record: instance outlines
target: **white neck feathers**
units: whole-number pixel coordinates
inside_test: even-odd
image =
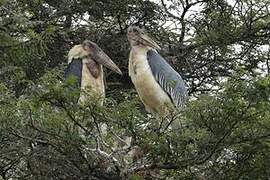
[[[83,45],[76,45],[69,51],[68,56],[68,63],[69,63],[71,62],[73,58],[84,58],[84,57],[89,55],[89,52],[85,51],[82,46]]]

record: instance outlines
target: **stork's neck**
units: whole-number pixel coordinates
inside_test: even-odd
[[[91,73],[93,77],[98,78],[102,72],[102,65],[98,63],[89,57],[88,58],[84,58],[83,61],[83,66],[86,66],[90,73]]]
[[[138,59],[142,59],[137,57],[139,57],[146,56],[148,51],[152,49],[154,49],[148,46],[145,46],[141,44],[140,45],[132,46],[131,47],[130,56],[130,60],[135,61],[140,60]],[[146,59],[145,57],[144,59]]]
[[[148,46],[146,46],[142,44],[137,44],[139,45],[135,45],[131,46],[131,51],[136,52],[147,52],[149,50],[154,49]]]

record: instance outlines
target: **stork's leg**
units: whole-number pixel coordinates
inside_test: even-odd
[[[177,130],[179,131],[182,127],[179,117],[179,112],[173,107],[171,103],[166,103],[161,106],[155,111],[154,116],[156,117],[157,121],[156,120],[157,125],[154,127],[158,127],[159,131],[162,132],[169,130],[177,131]]]

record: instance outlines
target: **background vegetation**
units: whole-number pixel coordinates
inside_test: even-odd
[[[266,0],[161,0],[154,1],[142,0],[57,0],[0,0],[0,110],[0,179],[159,179],[269,179],[270,175],[270,54],[270,2]],[[126,29],[133,24],[144,27],[159,43],[162,48],[161,53],[184,78],[189,90],[190,100],[185,110],[178,116],[184,126],[178,130],[167,128],[154,129],[151,125],[155,120],[145,112],[129,78],[127,68],[129,48],[126,36]],[[69,94],[65,90],[69,83],[63,83],[63,71],[67,64],[67,52],[75,44],[82,42],[85,38],[96,42],[118,65],[125,75],[121,76],[106,70],[107,99],[103,107],[97,106],[95,102],[89,102],[85,107],[73,102],[74,94]],[[100,133],[100,125],[106,123],[109,128],[106,134]],[[132,145],[125,144],[126,137],[133,137]],[[128,153],[132,150],[136,150],[136,156],[132,158]]]

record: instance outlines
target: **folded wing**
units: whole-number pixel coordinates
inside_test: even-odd
[[[147,56],[148,62],[152,72],[155,79],[162,88],[169,96],[176,107],[183,107],[186,101],[188,96],[186,86],[182,78],[166,61],[166,60],[155,51],[154,50],[150,50],[147,52]]]

